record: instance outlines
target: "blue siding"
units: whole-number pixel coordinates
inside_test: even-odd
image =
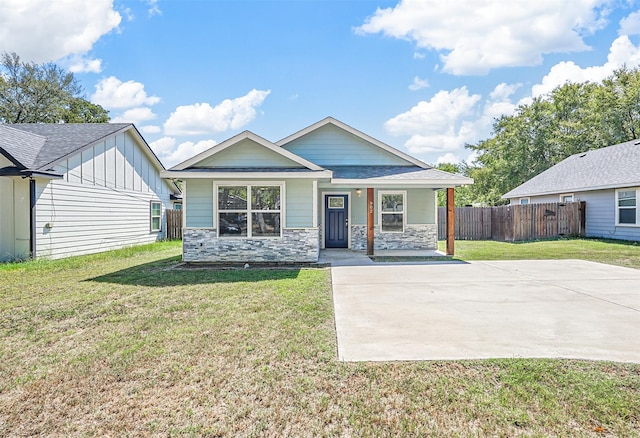
[[[249,139],[246,139],[198,163],[196,167],[244,168],[285,167],[302,167],[301,165],[259,144]]]
[[[282,146],[286,149],[320,166],[343,165],[412,165],[409,162],[361,139],[333,125],[326,125]]]
[[[197,227],[208,228],[213,227],[213,181],[209,179],[193,179],[185,182],[186,188],[186,227]]]
[[[615,214],[616,210],[615,199],[615,189],[603,190],[580,192],[574,192],[574,201],[586,201],[586,236],[615,239],[640,241],[640,227],[615,226]],[[530,203],[559,202],[559,195],[546,195],[542,196],[531,197]],[[517,199],[515,199],[513,203],[517,203]]]
[[[294,180],[285,180],[286,203],[285,205],[286,215],[285,228],[311,228],[313,225],[313,208],[312,204],[313,200],[313,187],[312,180],[298,179]]]

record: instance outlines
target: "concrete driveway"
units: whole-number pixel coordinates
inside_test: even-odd
[[[348,361],[433,360],[525,357],[573,358],[640,363],[640,270],[625,268],[578,260],[547,261],[495,261],[460,263],[400,264],[378,264],[366,266],[340,266],[332,268],[332,277],[339,359]]]

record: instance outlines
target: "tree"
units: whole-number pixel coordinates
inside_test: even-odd
[[[471,191],[472,187],[470,186],[463,186],[454,188],[454,202],[455,206],[459,207],[471,205],[473,201],[473,195]],[[455,164],[451,163],[442,163],[435,166],[436,169],[451,173],[468,176],[469,166],[464,162]],[[438,206],[446,206],[446,190],[440,190],[437,192],[438,200]]]
[[[0,67],[0,121],[7,123],[49,123],[72,122],[95,123],[108,122],[109,118],[107,111],[100,106],[91,103],[82,97],[83,90],[73,74],[67,72],[53,63],[37,64],[30,62],[22,62],[16,53],[4,53],[2,56]]]
[[[635,139],[640,136],[640,69],[630,70],[624,68],[617,71],[601,83],[564,84],[547,95],[536,98],[529,104],[519,106],[513,115],[502,116],[493,123],[493,137],[467,147],[475,151],[477,164],[467,170],[467,174],[474,179],[474,186],[469,190],[472,202],[493,205],[504,203],[500,196],[573,154]]]

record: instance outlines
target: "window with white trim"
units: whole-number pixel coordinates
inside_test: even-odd
[[[150,228],[152,232],[157,232],[161,231],[162,213],[162,206],[161,202],[151,201],[150,206]]]
[[[574,201],[574,197],[573,194],[562,194],[564,195],[560,195],[560,202],[563,203],[573,202]]]
[[[520,198],[519,203],[521,205],[526,205],[530,203],[530,198]]]
[[[617,225],[639,225],[637,202],[639,189],[622,189],[620,190],[616,190],[616,221]]]
[[[281,201],[282,185],[218,185],[217,190],[217,199],[218,209],[217,213],[218,235],[222,237],[280,237],[282,233],[281,220]]]
[[[404,232],[405,217],[405,204],[406,192],[401,192],[379,191],[379,221],[381,232]]]

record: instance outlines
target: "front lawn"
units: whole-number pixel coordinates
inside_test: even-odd
[[[142,435],[233,436],[572,436],[640,436],[640,365],[570,360],[519,359],[377,363],[342,363],[337,361],[329,269],[237,270],[173,269],[179,260],[179,241],[67,260],[0,265],[0,436],[138,436]],[[461,255],[465,245],[457,241]]]
[[[560,239],[525,242],[469,241],[455,240],[455,258],[463,260],[495,260],[550,259],[580,259],[640,269],[640,244],[635,242],[595,239]],[[439,250],[445,251],[447,242],[439,241]]]

